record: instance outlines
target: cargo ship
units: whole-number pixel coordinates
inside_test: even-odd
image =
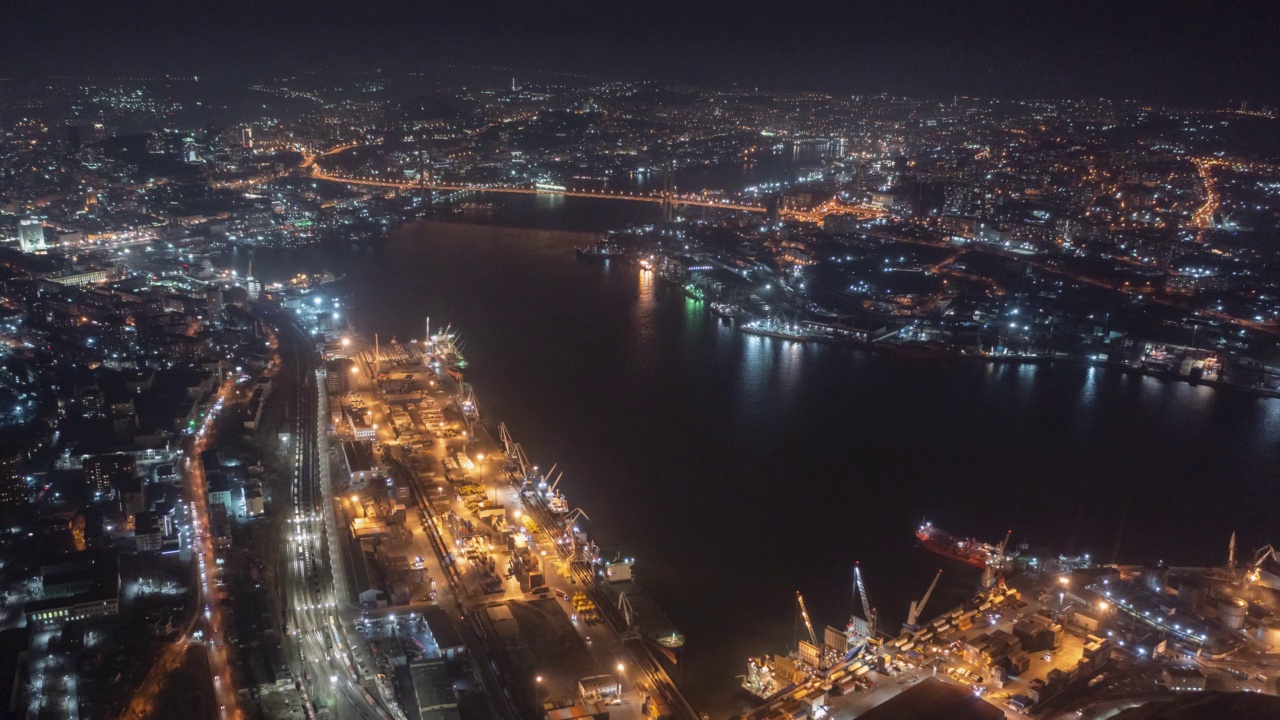
[[[916,536],[922,546],[934,553],[956,560],[983,570],[989,565],[1000,565],[1000,551],[997,547],[969,538],[960,538],[934,526],[929,522],[925,522],[917,529]]]

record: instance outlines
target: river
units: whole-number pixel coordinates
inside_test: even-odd
[[[400,228],[378,252],[255,253],[255,273],[266,282],[316,268],[347,273],[354,320],[362,332],[406,339],[422,337],[425,316],[462,330],[473,383],[487,421],[505,421],[536,463],[560,465],[568,498],[591,516],[590,530],[603,545],[637,557],[636,575],[688,637],[680,681],[694,705],[722,718],[747,700],[737,684],[748,654],[785,651],[797,636],[795,590],[803,591],[815,623],[842,625],[852,609],[852,564],[861,560],[868,591],[886,628],[896,628],[939,566],[946,571],[925,615],[962,600],[975,587],[977,572],[941,560],[916,546],[912,532],[924,516],[951,531],[997,542],[1012,527],[1014,540],[1127,561],[1163,559],[1175,564],[1222,563],[1233,530],[1242,549],[1273,542],[1280,495],[1280,401],[1072,364],[1026,367],[904,361],[831,346],[797,344],[739,334],[678,292],[624,264],[587,265],[576,261],[572,248],[633,213],[654,210],[586,200],[532,197],[509,200],[501,220],[530,227],[427,222]],[[250,255],[242,250],[227,260],[243,273]]]

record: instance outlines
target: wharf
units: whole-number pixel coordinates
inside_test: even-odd
[[[547,497],[520,467],[505,428],[499,443],[479,421],[474,392],[447,372],[456,357],[449,336],[437,336],[436,346],[417,357],[398,357],[388,366],[367,355],[358,366],[358,388],[346,398],[368,411],[398,487],[406,486],[422,524],[405,522],[409,540],[393,540],[399,554],[426,557],[427,576],[449,581],[432,604],[453,605],[464,619],[463,636],[477,657],[476,670],[495,677],[482,678],[501,716],[544,716],[549,704],[580,696],[579,681],[588,677],[615,676],[623,690],[608,712],[618,720],[634,720],[665,708],[664,716],[689,720],[697,718],[654,653],[656,648],[634,631],[680,633],[636,585],[621,583],[635,613],[627,616],[619,609],[617,591],[577,554],[564,541],[563,499]],[[373,611],[374,617],[421,607],[412,600],[428,601],[427,589],[413,590],[410,605]],[[385,387],[374,387],[381,375]],[[394,383],[396,392],[384,393]]]

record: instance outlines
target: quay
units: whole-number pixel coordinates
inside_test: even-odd
[[[534,466],[503,424],[492,432],[481,420],[481,410],[458,349],[458,335],[445,328],[419,343],[367,342],[348,336],[324,345],[324,384],[329,391],[327,424],[341,450],[333,453],[335,519],[331,536],[340,544],[347,581],[345,625],[356,628],[376,650],[355,653],[381,668],[388,667],[377,633],[403,634],[404,619],[444,610],[459,632],[495,717],[572,718],[608,713],[612,718],[698,719],[667,671],[678,658],[684,637],[631,577],[631,558],[607,559],[582,528],[587,513],[570,506],[553,471]]]

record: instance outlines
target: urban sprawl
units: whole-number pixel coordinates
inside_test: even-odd
[[[630,205],[637,219],[576,250],[582,262],[630,263],[743,332],[782,342],[844,344],[909,362],[1082,363],[1261,395],[1280,394],[1280,157],[1248,150],[1277,131],[1271,108],[1167,108],[1134,101],[891,97],[666,87],[648,83],[554,84],[521,76],[489,86],[408,91],[421,78],[317,73],[244,85],[232,101],[199,77],[4,82],[0,87],[0,514],[0,699],[14,717],[120,718],[183,717],[194,703],[218,718],[699,718],[682,694],[677,669],[686,638],[631,575],[662,558],[634,558],[592,540],[586,514],[565,496],[554,465],[485,413],[468,376],[463,329],[423,315],[421,338],[397,340],[351,322],[342,276],[314,273],[265,283],[224,260],[242,249],[380,248],[394,228],[426,218],[484,222],[519,195]],[[973,599],[955,608],[930,605],[933,586],[921,588],[904,627],[882,627],[866,594],[892,579],[855,577],[849,622],[815,624],[797,593],[797,619],[806,630],[792,653],[743,658],[743,717],[766,720],[837,717],[1045,718],[1216,689],[1276,695],[1280,641],[1280,553],[1223,539],[1220,567],[1109,564],[1019,544],[1017,535],[976,540],[925,523],[902,534],[942,556],[943,572],[972,577]],[[726,167],[760,182],[690,186]],[[1257,718],[1246,695],[1232,716]]]

